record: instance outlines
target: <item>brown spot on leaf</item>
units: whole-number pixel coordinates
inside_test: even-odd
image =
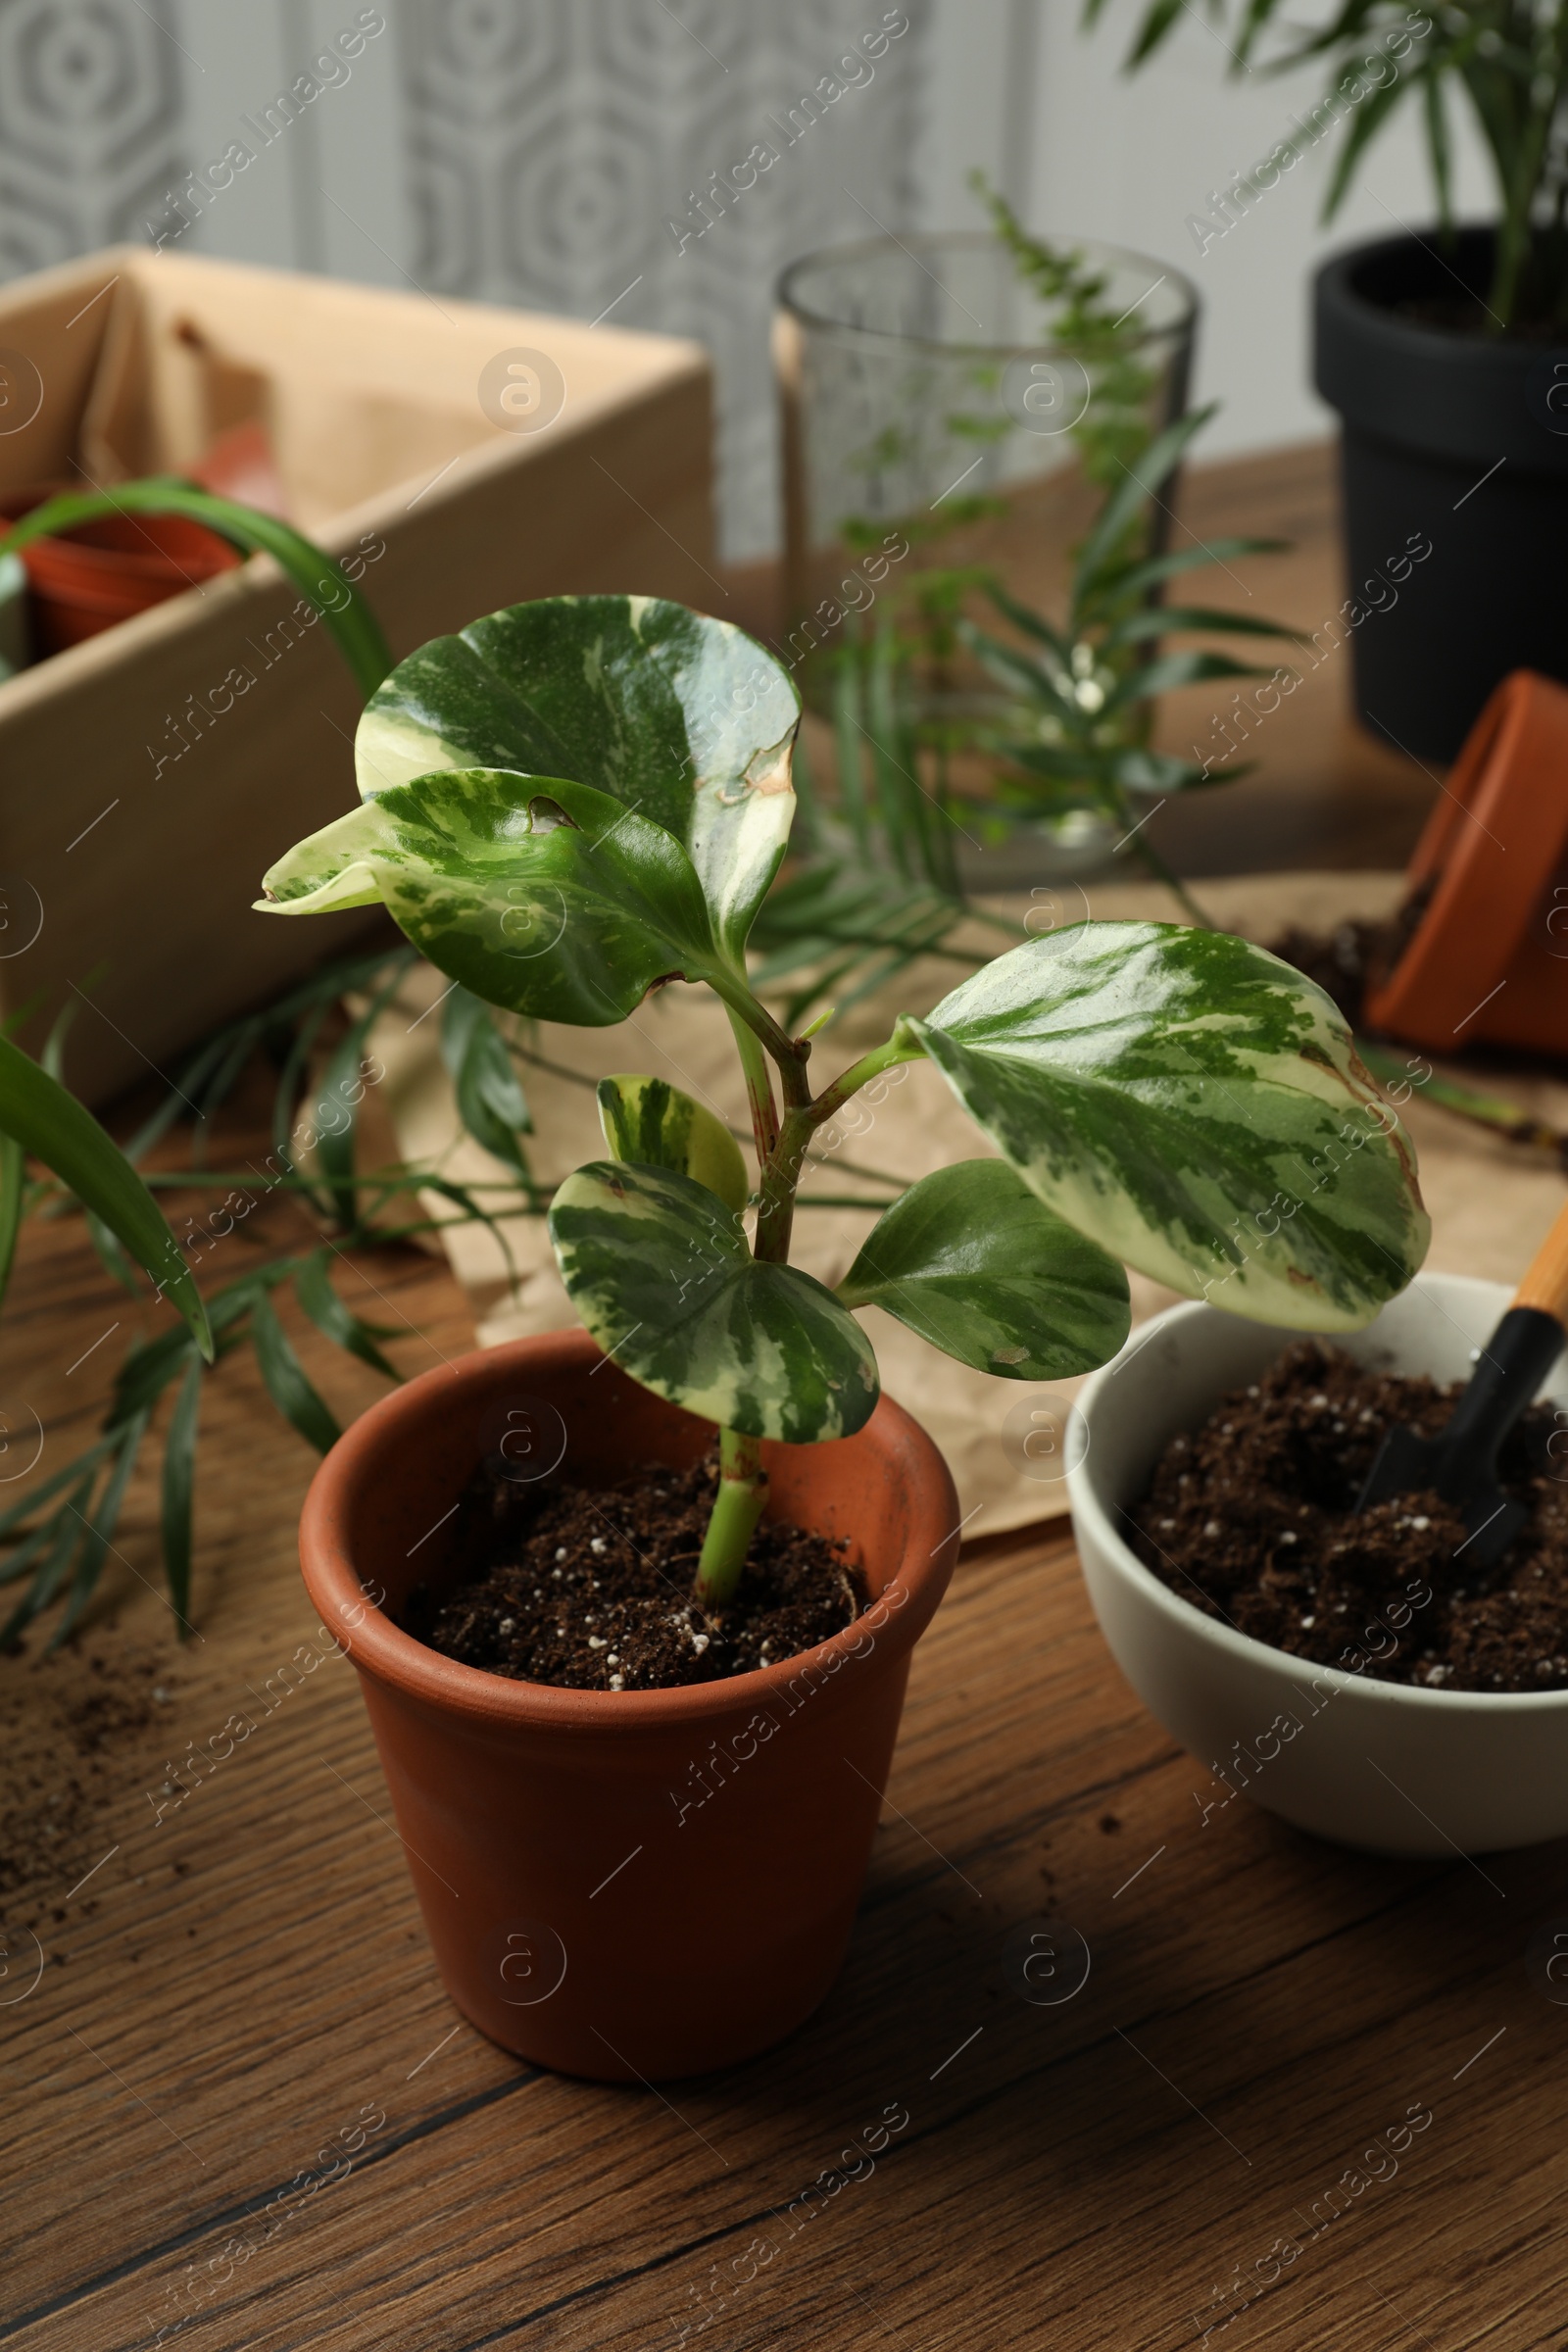
[[[791,760],[795,731],[794,726],[779,743],[756,754],[745,772],[745,781],[760,795],[766,796],[788,792],[791,788]]]

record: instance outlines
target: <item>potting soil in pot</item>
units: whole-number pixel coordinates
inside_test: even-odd
[[[1546,1450],[1561,1422],[1549,1403],[1532,1406],[1502,1450],[1499,1483],[1532,1510],[1530,1522],[1494,1569],[1477,1567],[1462,1515],[1433,1495],[1405,1495],[1357,1517],[1353,1506],[1386,1432],[1400,1423],[1434,1436],[1446,1421],[1463,1386],[1441,1388],[1427,1378],[1367,1372],[1341,1350],[1304,1340],[1294,1345],[1252,1385],[1224,1398],[1201,1428],[1170,1442],[1133,1517],[1129,1539],[1139,1558],[1186,1602],[1275,1647],[1325,1665],[1354,1664],[1353,1671],[1420,1687],[1484,1691],[1537,1691],[1568,1687],[1568,1463]],[[1381,1634],[1363,1639],[1375,1622],[1396,1633],[1390,1647]]]
[[[1360,1025],[1364,997],[1391,973],[1421,923],[1437,885],[1433,878],[1409,893],[1395,913],[1384,921],[1347,920],[1330,933],[1321,934],[1294,925],[1268,943],[1269,951],[1325,989],[1352,1029]]]
[[[786,1659],[843,1631],[870,1602],[860,1570],[845,1558],[846,1544],[765,1519],[757,1530],[735,1596],[723,1610],[706,1611],[691,1590],[718,1476],[715,1452],[687,1471],[642,1466],[612,1490],[515,1482],[486,1467],[476,1474],[461,1503],[459,1581],[436,1593],[416,1586],[403,1615],[404,1630],[459,1662],[514,1679],[582,1690],[648,1690],[717,1681]]]

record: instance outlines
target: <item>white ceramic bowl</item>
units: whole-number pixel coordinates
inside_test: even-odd
[[[1068,1480],[1078,1548],[1098,1619],[1116,1660],[1146,1705],[1201,1765],[1227,1773],[1202,1782],[1203,1799],[1224,1800],[1228,1786],[1303,1829],[1350,1846],[1399,1855],[1468,1853],[1526,1845],[1568,1835],[1568,1690],[1514,1696],[1419,1689],[1307,1664],[1241,1634],[1188,1605],[1140,1563],[1124,1539],[1125,1518],[1171,1437],[1200,1425],[1223,1393],[1252,1381],[1294,1336],[1192,1302],[1158,1315],[1079,1395],[1088,1446]],[[1443,1383],[1470,1377],[1470,1349],[1484,1342],[1510,1300],[1500,1284],[1426,1273],[1362,1331],[1332,1341],[1371,1366],[1429,1374]],[[1560,1360],[1543,1396],[1568,1403],[1568,1360]],[[1347,1642],[1361,1642],[1362,1628],[1347,1618]]]

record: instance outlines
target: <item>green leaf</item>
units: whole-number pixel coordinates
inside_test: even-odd
[[[327,1406],[311,1384],[265,1290],[256,1292],[251,1309],[251,1335],[259,1366],[272,1402],[301,1436],[324,1455],[343,1433]]]
[[[323,1250],[309,1256],[298,1269],[294,1283],[295,1295],[303,1310],[324,1335],[340,1348],[396,1382],[402,1377],[375,1344],[377,1337],[391,1336],[355,1316],[335,1292],[329,1278],[328,1252]]]
[[[192,1518],[197,1430],[203,1371],[200,1359],[192,1354],[176,1399],[166,1439],[162,1479],[162,1541],[169,1591],[182,1634],[188,1628],[192,1554]]]
[[[1103,642],[1106,650],[1127,643],[1178,632],[1197,631],[1272,637],[1303,642],[1301,632],[1263,617],[1239,614],[1220,608],[1154,606],[1131,613],[1108,631]]]
[[[12,1270],[25,1197],[25,1155],[20,1143],[8,1134],[0,1133],[0,1301],[4,1297]]]
[[[79,1484],[38,1535],[49,1537],[48,1547],[28,1589],[0,1629],[0,1651],[12,1650],[21,1632],[55,1597],[85,1529],[79,1506],[89,1498],[90,1481]],[[33,1538],[23,1548],[31,1554]]]
[[[1080,612],[1084,619],[1116,606],[1137,603],[1152,589],[1179,574],[1257,555],[1289,552],[1293,543],[1285,540],[1235,536],[1215,539],[1125,566],[1106,565],[1081,599]]]
[[[391,666],[390,653],[368,603],[336,562],[287,522],[172,477],[151,477],[116,486],[113,492],[65,493],[42,503],[0,537],[0,554],[83,522],[126,513],[176,514],[202,524],[247,553],[265,552],[274,559],[291,582],[321,615],[365,696],[373,694]]]
[[[1372,91],[1357,104],[1349,129],[1340,145],[1320,210],[1319,220],[1326,224],[1336,216],[1349,188],[1363,154],[1384,128],[1395,109],[1401,103],[1410,85],[1406,77],[1402,76]]]
[[[355,748],[360,791],[368,800],[439,768],[462,772],[502,768],[587,785],[671,834],[685,846],[709,905],[713,938],[736,970],[752,921],[783,856],[794,811],[789,757],[801,706],[781,665],[738,629],[666,601],[623,596],[552,599],[509,608],[425,646],[400,663],[373,696],[360,722]]]
[[[974,1160],[944,1168],[918,1181],[879,1219],[836,1294],[847,1306],[878,1305],[947,1353],[974,1369],[1006,1378],[1041,1382],[1094,1370],[1116,1353],[1127,1337],[1130,1316],[1127,1279],[1121,1265],[1046,1207],[1014,1169],[1002,1160]]]
[[[1011,596],[998,579],[988,579],[985,583],[985,592],[998,609],[1023,632],[1047,646],[1055,657],[1059,665],[1065,668],[1070,659],[1069,641],[1040,612]]]
[[[1112,553],[1143,506],[1157,492],[1179,463],[1188,444],[1214,415],[1216,403],[1185,415],[1162,431],[1139,457],[1136,470],[1123,468],[1123,477],[1102,508],[1080,550],[1075,577],[1075,617],[1099,568]]]
[[[1102,722],[1128,705],[1148,700],[1189,683],[1234,677],[1273,675],[1266,666],[1241,662],[1228,656],[1194,649],[1169,653],[1129,672],[1108,695],[1100,714]]]
[[[460,985],[448,995],[442,1012],[441,1051],[455,1090],[459,1112],[468,1133],[494,1155],[526,1176],[529,1168],[518,1141],[519,1134],[532,1131],[528,1105],[513,1060],[485,1004]]]
[[[315,1097],[307,1108],[310,1122],[317,1135],[317,1155],[327,1184],[334,1214],[341,1225],[353,1232],[360,1222],[356,1170],[358,1118],[366,1088],[363,1068],[368,1035],[402,981],[402,967],[396,965],[333,1050]]]
[[[168,1294],[210,1359],[212,1343],[206,1315],[194,1279],[173,1236],[147,1188],[97,1121],[66,1089],[6,1039],[0,1038],[0,1130],[51,1169],[87,1208],[100,1217],[148,1273],[160,1295]]]
[[[565,1289],[594,1339],[634,1380],[694,1413],[746,1435],[803,1444],[852,1435],[867,1421],[879,1394],[875,1357],[863,1333],[831,1293],[798,1268],[753,1260],[735,1217],[705,1187],[676,1172],[607,1160],[578,1169],[558,1189],[550,1214],[550,1231]]]
[[[1044,704],[1067,725],[1084,725],[1084,713],[1072,697],[1070,675],[1063,669],[1054,676],[1043,662],[996,638],[967,621],[959,621],[959,636],[995,679],[1009,691]]]
[[[138,1415],[128,1423],[92,1517],[82,1525],[80,1549],[67,1606],[48,1645],[50,1649],[57,1649],[71,1634],[93,1593],[117,1526],[128,1479],[134,1468],[147,1424],[145,1416]]]
[[[923,1046],[971,1115],[1041,1198],[1077,1229],[1140,1271],[1250,1319],[1313,1330],[1357,1329],[1412,1278],[1430,1240],[1410,1145],[1372,1084],[1330,999],[1280,959],[1229,934],[1160,924],[1095,922],[1060,931],[1005,954],[943,1001],[928,1019],[900,1022],[900,1037]]]
[[[66,1487],[85,1479],[89,1484],[104,1456],[119,1445],[119,1431],[112,1429],[78,1456],[36,1486],[0,1514],[0,1536],[8,1537],[19,1524],[31,1516]]]
[[[750,1189],[744,1157],[734,1136],[710,1110],[662,1079],[634,1075],[616,1075],[601,1079],[596,1090],[600,1120],[608,1149],[616,1160],[675,1171],[706,1187],[730,1210],[738,1214],[746,1208]]]
[[[150,1410],[171,1380],[181,1368],[191,1345],[188,1333],[175,1328],[134,1348],[123,1360],[117,1375],[108,1426],[113,1428]],[[215,1331],[220,1327],[217,1310],[212,1317]]]
[[[267,875],[265,912],[301,913],[383,901],[404,931],[433,962],[488,1004],[578,1027],[608,1026],[624,1019],[659,979],[722,977],[697,875],[678,840],[602,792],[570,781],[491,770],[434,772],[384,793],[299,845]]]

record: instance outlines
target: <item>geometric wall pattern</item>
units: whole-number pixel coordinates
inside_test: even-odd
[[[442,292],[688,333],[713,351],[719,391],[719,501],[725,555],[741,561],[777,545],[777,424],[767,341],[773,283],[783,264],[820,245],[885,230],[906,235],[919,214],[915,164],[929,101],[932,0],[379,0],[386,26],[349,85],[312,108],[308,135],[290,136],[245,197],[273,207],[243,220],[238,195],[214,208],[185,248],[409,282]],[[140,239],[166,211],[165,193],[221,134],[226,112],[254,109],[357,13],[358,0],[0,0],[0,278],[37,269],[117,239]],[[330,188],[365,188],[372,168],[380,176],[364,239],[344,225],[356,204],[330,200]]]
[[[434,288],[596,318],[612,303],[617,323],[658,325],[701,339],[713,351],[720,387],[719,496],[729,553],[740,558],[771,545],[775,534],[777,431],[766,333],[774,279],[784,263],[817,246],[886,229],[907,233],[917,207],[908,162],[917,145],[926,10],[919,1],[889,11],[832,0],[679,0],[674,12],[654,0],[418,0],[403,14],[408,172],[415,224],[415,275]]]

